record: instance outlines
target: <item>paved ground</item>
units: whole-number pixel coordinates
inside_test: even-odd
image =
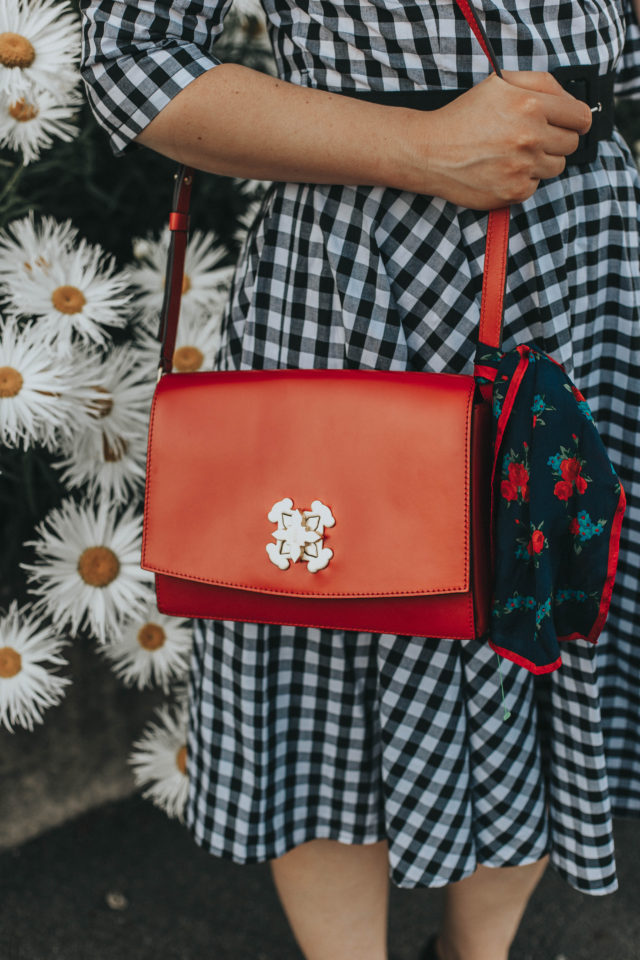
[[[267,865],[238,865],[216,858],[197,848],[184,828],[155,809],[150,803],[136,797],[95,810],[0,856],[0,960],[301,960],[274,890]],[[620,891],[606,897],[589,897],[576,893],[549,868],[534,895],[513,948],[511,960],[640,960],[640,821],[617,821],[616,835]],[[443,891],[391,889],[390,946],[396,960],[415,960],[419,945],[436,925]]]

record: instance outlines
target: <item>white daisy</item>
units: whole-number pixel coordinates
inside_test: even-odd
[[[189,239],[185,256],[185,268],[181,304],[181,317],[218,313],[226,300],[234,266],[218,266],[227,255],[227,250],[213,234],[195,230]],[[141,319],[150,331],[157,335],[158,319],[163,301],[167,254],[170,235],[169,227],[165,227],[159,237],[138,238],[132,242],[137,262],[128,266],[127,271],[134,286],[138,291],[137,304],[141,311]]]
[[[126,308],[132,295],[122,293],[128,286],[127,274],[117,274],[114,257],[105,255],[100,245],[91,245],[81,239],[74,248],[60,250],[52,254],[48,265],[36,264],[32,270],[14,274],[8,273],[4,278],[8,309],[20,316],[38,317],[41,336],[51,342],[59,357],[71,356],[74,333],[82,343],[93,342],[104,346],[110,342],[110,335],[102,326],[125,327],[128,318]]]
[[[243,16],[249,16],[262,19],[264,18],[265,14],[260,0],[233,0],[233,5],[236,12]]]
[[[72,437],[59,446],[63,459],[52,465],[62,471],[61,480],[72,489],[87,484],[87,496],[99,494],[117,504],[135,497],[145,483],[148,428],[157,364],[152,374],[147,355],[129,343],[116,347],[96,364],[78,363],[79,369],[87,371],[82,383],[92,398],[86,405],[88,420],[83,430],[80,425]]]
[[[127,686],[137,685],[138,690],[158,684],[167,694],[173,682],[184,681],[189,667],[189,659],[192,643],[191,620],[167,616],[159,612],[155,601],[151,601],[142,615],[125,622],[121,629],[121,639],[115,639],[98,650],[113,664],[114,671]]]
[[[268,39],[267,24],[267,18],[263,7],[259,0],[234,0],[232,7],[235,13],[234,21],[225,35],[231,44],[241,44],[246,45],[248,41],[251,46],[251,52],[263,51],[269,54],[273,53]],[[268,66],[273,69],[273,65],[269,62]]]
[[[62,648],[68,644],[34,615],[18,608],[18,603],[15,599],[9,606],[7,614],[0,619],[0,725],[11,731],[16,724],[33,731],[34,723],[43,723],[42,711],[47,708],[59,704],[71,679],[58,676],[51,668],[67,664],[66,660],[59,655]]]
[[[158,722],[149,724],[139,739],[134,742],[128,761],[132,768],[136,782],[140,786],[146,786],[142,796],[150,799],[170,817],[175,817],[183,822],[188,790],[187,757],[187,734],[188,714],[186,708],[171,708],[166,705],[156,709]]]
[[[86,625],[101,642],[119,634],[123,621],[141,613],[152,598],[154,574],[140,568],[142,516],[135,514],[139,506],[133,502],[119,518],[111,502],[105,499],[80,505],[69,497],[58,507],[49,512],[34,531],[40,539],[28,541],[24,545],[34,546],[38,561],[34,564],[21,563],[31,585],[29,592],[40,599],[34,604],[34,611],[45,610],[58,628],[69,626],[73,634]]]
[[[262,206],[262,196],[255,196],[251,201],[242,215],[238,216],[238,225],[234,233],[234,240],[239,244],[242,249],[248,232],[252,226]]]
[[[38,89],[63,91],[78,81],[77,63],[81,40],[79,19],[70,4],[51,0],[0,0],[0,93],[4,93],[13,101]]]
[[[188,710],[189,704],[189,689],[188,676],[174,684],[171,685],[169,692],[173,703],[182,710]]]
[[[12,150],[22,152],[22,162],[26,165],[39,158],[41,152],[51,147],[55,138],[68,142],[78,136],[77,115],[83,99],[79,91],[69,91],[64,98],[47,90],[40,90],[35,93],[13,100],[2,98],[0,102],[0,146],[5,146]]]
[[[98,429],[93,433],[97,456],[101,455],[103,448],[103,434],[112,455],[122,452],[127,439],[136,440],[142,431],[148,429],[154,384],[149,384],[149,374],[144,355],[131,343],[125,343],[112,349],[103,361],[100,373],[100,382],[96,384],[94,390],[96,395],[93,401],[94,419]]]
[[[109,499],[115,506],[135,499],[144,487],[146,474],[146,461],[148,432],[147,428],[137,427],[135,431],[130,431],[126,438],[120,436],[118,446],[110,446],[106,434],[89,429],[73,437],[64,447],[65,458],[51,464],[54,468],[61,471],[60,479],[70,490],[85,486],[85,494],[89,497],[96,495]]]
[[[21,277],[27,276],[37,267],[49,268],[61,250],[70,251],[78,239],[78,230],[73,225],[70,219],[60,223],[50,216],[40,217],[37,222],[31,209],[26,217],[11,220],[6,229],[0,231],[0,283],[6,284],[8,278],[13,277],[17,283]]]
[[[212,369],[214,358],[220,343],[220,314],[215,314],[203,319],[188,315],[180,318],[178,327],[172,367],[174,372],[189,372]],[[160,355],[160,344],[156,337],[143,328],[136,330],[136,349],[140,352],[141,362],[148,371],[148,378],[155,381]]]
[[[28,446],[41,444],[54,452],[82,426],[90,423],[89,410],[83,402],[95,396],[94,391],[78,382],[78,370],[73,361],[53,360],[48,345],[42,341],[37,323],[30,323],[21,325],[12,317],[0,322],[0,443],[9,446]]]
[[[248,196],[254,199],[263,197],[267,189],[272,185],[272,181],[262,180],[250,178],[239,178],[233,178],[239,193],[243,196]]]

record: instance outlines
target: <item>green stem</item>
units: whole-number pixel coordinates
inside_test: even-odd
[[[0,192],[0,203],[13,188],[25,168],[24,162],[21,162],[15,169]]]

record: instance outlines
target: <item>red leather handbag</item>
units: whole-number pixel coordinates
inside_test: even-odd
[[[183,168],[178,181],[163,322],[161,365],[150,416],[141,568],[154,572],[158,608],[169,615],[464,639],[480,635],[487,630],[491,588],[489,528],[490,506],[491,416],[489,388],[470,375],[360,370],[263,370],[172,373],[187,226],[186,208],[192,173]],[[479,338],[484,345],[499,346],[510,210],[504,209],[489,215]]]
[[[433,637],[474,638],[487,632],[492,589],[490,531],[491,386],[478,384],[476,376],[369,370],[272,370],[171,373],[181,295],[192,169],[182,167],[178,175],[170,224],[172,235],[160,329],[161,359],[150,417],[141,568],[154,572],[159,611],[169,615]],[[500,346],[509,223],[509,208],[489,214],[479,334],[481,344]]]

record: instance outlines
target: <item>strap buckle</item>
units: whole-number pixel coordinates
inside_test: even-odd
[[[553,75],[570,94],[586,103],[590,108],[593,118],[591,127],[587,134],[581,136],[577,150],[567,157],[567,163],[589,163],[596,159],[599,140],[611,138],[614,125],[614,76],[613,71],[603,75],[598,73],[599,65],[594,65],[562,67],[552,71]]]

